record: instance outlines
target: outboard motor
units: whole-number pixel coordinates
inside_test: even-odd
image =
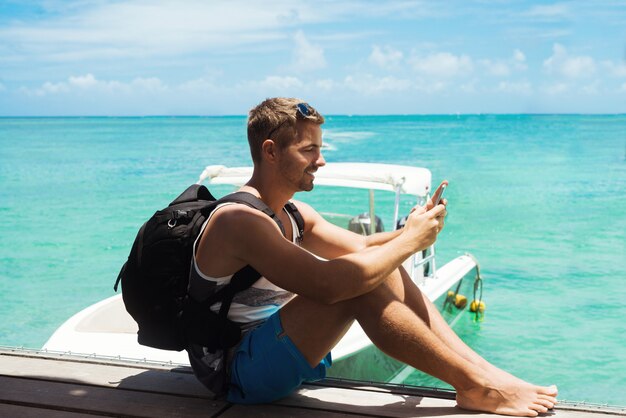
[[[406,223],[408,217],[406,216],[403,217],[399,219],[398,220],[396,224],[396,229],[400,229],[404,227]]]
[[[369,213],[363,213],[357,216],[356,216],[350,220],[348,227],[350,231],[363,235],[370,235],[370,217]],[[381,218],[375,215],[375,232],[384,232],[384,227]]]

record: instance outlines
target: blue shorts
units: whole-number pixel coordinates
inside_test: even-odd
[[[231,383],[227,398],[229,402],[240,404],[254,404],[271,402],[287,396],[304,382],[322,380],[326,375],[326,368],[331,366],[332,360],[330,352],[314,369],[310,366],[301,353],[288,336],[284,334],[278,311],[264,323],[247,333],[243,338],[233,357],[231,365]]]

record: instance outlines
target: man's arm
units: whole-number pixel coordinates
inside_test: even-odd
[[[232,205],[217,212],[211,221],[211,241],[219,244],[219,251],[228,260],[236,261],[233,265],[243,266],[247,264],[252,266],[270,281],[283,288],[312,299],[329,304],[355,297],[370,291],[378,285],[411,254],[430,245],[435,241],[445,210],[443,205],[428,212],[416,211],[410,216],[406,226],[395,238],[383,244],[366,250],[343,255],[329,260],[321,260],[309,252],[284,239],[276,224],[266,216],[256,210],[240,205]],[[204,273],[212,274],[209,270]]]
[[[402,232],[399,230],[388,232],[382,232],[367,236],[361,235],[335,225],[323,218],[320,214],[307,204],[299,201],[294,201],[305,221],[305,231],[302,246],[309,251],[321,257],[328,259],[333,259],[344,255],[361,251],[369,247],[381,245],[397,237]]]
[[[305,230],[304,239],[302,243],[303,247],[317,255],[324,258],[331,259],[344,255],[364,250],[365,248],[382,245],[396,238],[401,234],[402,230],[400,229],[394,231],[377,233],[366,236],[361,235],[335,225],[329,222],[310,206],[308,204],[298,201],[294,201],[305,221]],[[433,202],[429,199],[424,208],[428,211],[434,207]],[[443,199],[440,203],[447,207],[447,200]],[[420,207],[417,205],[413,211]]]

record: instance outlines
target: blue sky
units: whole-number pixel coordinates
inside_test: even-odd
[[[148,0],[0,1],[0,115],[241,115],[267,96],[301,96],[326,114],[537,113],[626,113],[626,1],[603,0],[550,2],[528,1],[295,1],[182,1]]]

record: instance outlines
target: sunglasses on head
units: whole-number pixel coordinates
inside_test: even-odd
[[[306,118],[312,116],[313,112],[308,103],[307,103],[301,102],[303,103],[298,103],[296,106],[297,113],[296,117],[299,114],[301,117]],[[266,137],[271,138],[274,133],[287,121],[285,120],[273,129],[272,129]]]
[[[297,103],[296,107],[298,111],[303,117],[307,118],[311,116],[312,115],[312,111],[308,103]]]

